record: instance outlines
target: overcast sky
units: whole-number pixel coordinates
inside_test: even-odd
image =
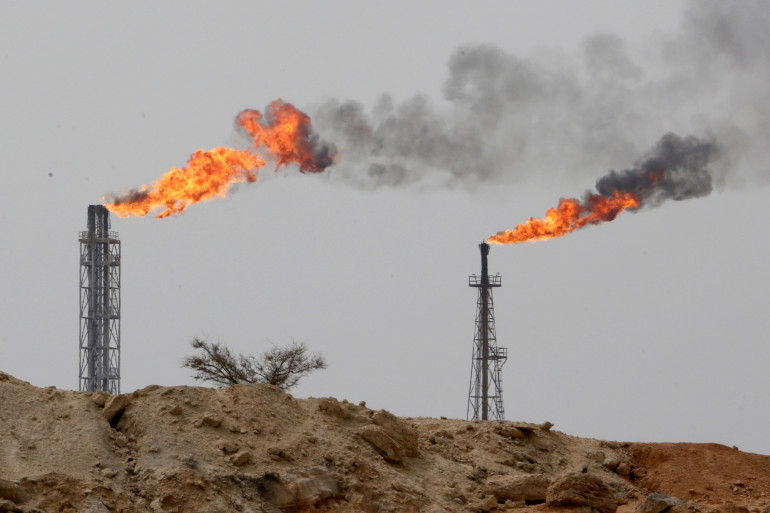
[[[770,172],[770,40],[770,5],[765,2],[551,1],[530,2],[134,2],[117,6],[100,2],[0,2],[0,114],[2,244],[0,248],[0,369],[35,385],[77,389],[78,368],[79,231],[86,229],[86,209],[106,195],[150,183],[172,167],[182,167],[193,150],[248,144],[233,127],[234,117],[245,108],[262,109],[278,97],[309,113],[320,136],[341,148],[340,162],[320,175],[302,175],[292,166],[275,174],[268,164],[255,184],[241,186],[229,197],[190,207],[183,216],[112,219],[122,241],[122,392],[153,385],[195,384],[180,364],[192,337],[204,337],[248,354],[295,339],[326,356],[331,366],[305,379],[293,392],[298,396],[334,396],[406,416],[465,418],[477,292],[467,286],[467,275],[479,272],[478,242],[531,217],[540,217],[563,196],[579,196],[608,170],[632,167],[666,132],[715,138],[724,152],[712,168],[716,190],[708,197],[664,204],[550,241],[491,248],[490,271],[501,273],[503,286],[494,293],[498,344],[509,349],[502,380],[507,419],[554,423],[556,429],[573,435],[611,440],[716,442],[770,455],[767,292],[770,288],[765,200]],[[377,137],[362,140],[360,126]]]

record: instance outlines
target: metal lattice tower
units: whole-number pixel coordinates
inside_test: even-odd
[[[469,286],[478,289],[477,311],[468,402],[466,418],[472,420],[504,420],[504,409],[502,395],[502,368],[507,359],[507,349],[497,347],[492,289],[501,286],[501,277],[499,273],[490,278],[486,261],[490,246],[483,242],[479,247],[481,251],[481,276],[473,275],[469,276]],[[493,388],[490,394],[490,382]]]
[[[120,242],[117,232],[110,231],[109,213],[103,205],[89,205],[88,210],[88,230],[80,233],[80,344],[79,391],[104,391],[114,394],[120,394]]]

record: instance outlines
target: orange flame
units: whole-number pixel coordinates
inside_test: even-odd
[[[549,209],[543,219],[530,218],[527,222],[520,224],[515,229],[498,232],[486,241],[497,244],[514,244],[531,241],[543,240],[563,236],[589,224],[597,224],[607,221],[612,221],[622,210],[637,208],[640,204],[638,199],[630,192],[614,191],[610,197],[597,194],[590,194],[581,202],[576,199],[561,199],[558,207]]]
[[[155,217],[163,218],[173,214],[182,213],[189,204],[195,204],[216,196],[225,197],[231,184],[242,182],[254,182],[257,178],[257,170],[265,165],[265,161],[250,152],[221,147],[208,151],[198,150],[189,158],[187,166],[182,169],[174,168],[152,184],[152,189],[143,184],[140,190],[132,191],[105,204],[105,208],[120,217],[137,216],[144,216],[151,211],[160,208],[166,208]]]
[[[263,116],[259,111],[248,109],[239,114],[236,121],[251,137],[256,147],[262,146],[276,159],[279,166],[291,163],[298,164],[302,172],[310,172],[314,173],[322,171],[331,163],[331,155],[326,159],[314,153],[315,140],[310,127],[310,118],[290,104],[277,100],[270,104],[267,113],[267,126],[264,125]]]
[[[106,196],[102,198],[107,209],[120,217],[143,216],[156,209],[165,209],[155,216],[161,218],[181,213],[190,205],[215,197],[225,197],[231,185],[243,182],[256,182],[259,168],[265,165],[265,160],[254,152],[262,148],[280,166],[291,163],[298,164],[302,172],[320,172],[334,162],[335,148],[320,143],[310,126],[310,118],[290,104],[277,100],[269,106],[266,116],[255,110],[245,110],[237,118],[237,123],[245,129],[255,143],[248,151],[221,147],[207,151],[199,150],[192,155],[183,169],[174,168],[163,175],[149,187],[145,185],[120,196]]]

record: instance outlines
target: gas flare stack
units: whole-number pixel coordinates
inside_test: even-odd
[[[504,420],[504,409],[502,395],[502,368],[507,359],[507,349],[497,347],[492,289],[501,286],[501,277],[499,273],[490,277],[488,271],[487,258],[490,246],[484,242],[479,245],[481,253],[481,276],[473,275],[469,276],[469,286],[478,289],[477,311],[468,402],[466,418],[470,420]],[[490,394],[490,381],[494,388]]]
[[[80,232],[80,344],[79,391],[104,391],[114,394],[120,394],[120,242],[117,232],[110,231],[109,211],[103,205],[89,205],[88,211],[87,231]]]

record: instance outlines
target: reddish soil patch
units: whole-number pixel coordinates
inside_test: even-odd
[[[770,456],[742,452],[736,449],[717,444],[672,443],[656,443],[654,444],[634,444],[632,450],[635,466],[647,468],[647,475],[637,483],[651,491],[660,491],[687,500],[716,505],[731,503],[744,504],[770,503]]]

